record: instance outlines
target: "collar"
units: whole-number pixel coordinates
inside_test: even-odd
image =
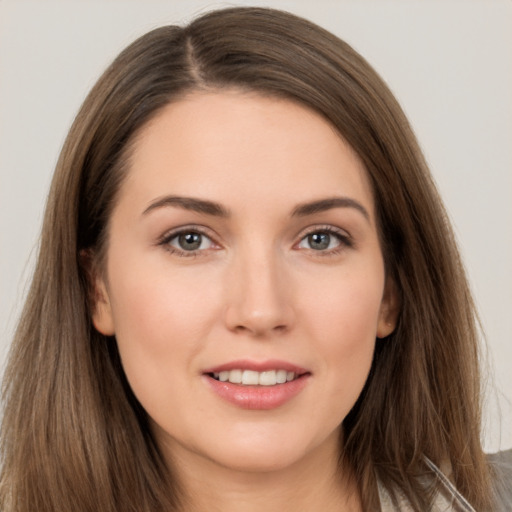
[[[459,492],[443,472],[429,459],[425,457],[425,462],[431,471],[431,478],[438,480],[439,490],[434,500],[434,502],[430,510],[432,512],[476,512],[475,510]],[[398,489],[395,494],[397,498],[398,504],[394,504],[388,491],[378,481],[378,489],[381,506],[381,512],[413,512],[411,505],[403,493]]]

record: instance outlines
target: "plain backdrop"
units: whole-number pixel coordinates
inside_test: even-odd
[[[68,129],[88,90],[115,55],[135,38],[155,26],[182,23],[211,8],[238,5],[262,5],[285,9],[313,20],[347,41],[367,58],[388,83],[409,116],[445,200],[455,228],[488,339],[489,357],[495,384],[490,389],[485,424],[485,446],[489,450],[512,447],[512,11],[511,0],[421,0],[354,0],[284,0],[215,2],[195,1],[60,0],[50,1],[0,0],[0,362],[4,360],[32,271],[46,195],[58,154]]]

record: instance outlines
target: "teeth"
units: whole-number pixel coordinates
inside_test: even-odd
[[[237,384],[239,384],[243,382],[243,372],[240,370],[233,370],[227,373],[229,373],[229,379],[228,377],[229,382]]]
[[[259,377],[258,372],[249,370],[244,370],[242,374],[242,384],[245,385],[258,385],[259,383]]]
[[[278,370],[276,373],[276,381],[278,384],[285,383],[287,380],[287,371],[285,370]]]
[[[259,385],[262,386],[272,386],[277,384],[281,384],[292,381],[298,376],[293,372],[280,369],[260,372],[249,370],[234,369],[230,371],[223,371],[213,374],[214,378],[222,382],[229,382],[235,384],[239,384],[251,386]]]
[[[275,385],[277,382],[276,375],[276,371],[272,370],[270,371],[261,372],[259,376],[259,384],[264,386]]]

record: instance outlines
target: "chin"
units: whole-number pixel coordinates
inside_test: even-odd
[[[321,432],[309,433],[303,428],[283,432],[278,428],[274,428],[270,431],[266,429],[256,430],[247,429],[243,435],[233,435],[234,433],[222,439],[217,438],[217,442],[209,444],[208,457],[213,462],[227,469],[248,473],[259,473],[277,472],[292,468],[297,465],[312,462],[319,453],[338,453],[339,445],[339,429],[329,432]]]
[[[244,473],[265,473],[282,471],[292,467],[303,458],[305,454],[298,449],[291,449],[285,450],[272,447],[253,446],[251,449],[239,450],[231,450],[215,456],[212,460],[217,464],[229,470]]]

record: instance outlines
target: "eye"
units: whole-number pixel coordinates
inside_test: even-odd
[[[332,229],[321,229],[309,233],[301,239],[297,247],[301,249],[307,249],[315,251],[324,252],[332,251],[342,247],[351,246],[351,244],[348,235],[336,232]]]
[[[173,252],[180,253],[193,253],[197,251],[209,250],[215,246],[214,242],[208,236],[198,231],[192,230],[188,230],[172,234],[163,239],[161,243]]]

